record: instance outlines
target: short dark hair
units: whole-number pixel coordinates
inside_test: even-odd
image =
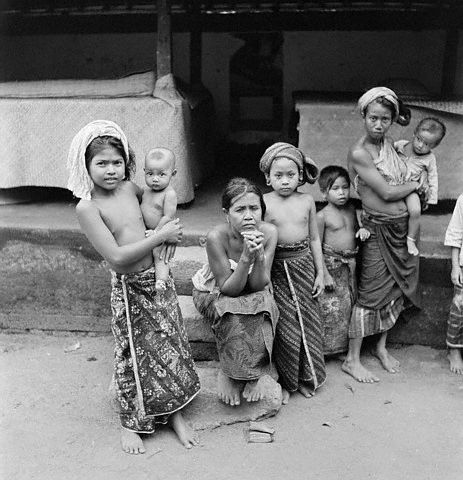
[[[334,182],[340,177],[344,178],[350,187],[350,179],[347,170],[343,167],[336,165],[330,165],[321,169],[320,175],[318,181],[320,189],[323,193],[328,192],[331,188]]]
[[[100,136],[93,139],[87,147],[85,153],[85,163],[88,172],[92,158],[100,152],[109,147],[113,148],[123,157],[125,165],[125,179],[129,181],[135,170],[135,154],[129,146],[129,156],[127,157],[123,146],[121,140],[112,136]]]
[[[444,137],[446,133],[446,126],[442,121],[435,117],[426,117],[421,120],[417,125],[414,132],[415,134],[421,131],[427,131],[432,134],[439,134],[440,136],[439,140],[437,141],[436,146],[441,142]]]
[[[234,177],[226,185],[222,195],[222,208],[228,211],[235,198],[243,195],[246,193],[252,193],[256,194],[259,198],[262,212],[262,219],[264,218],[266,207],[261,189],[254,183],[246,178],[240,177]]]

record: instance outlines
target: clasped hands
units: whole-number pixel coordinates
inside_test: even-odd
[[[244,261],[261,261],[265,259],[264,250],[264,234],[256,229],[252,231],[245,231],[241,232],[244,242],[243,248],[242,257]]]

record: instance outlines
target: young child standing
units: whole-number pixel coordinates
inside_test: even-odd
[[[96,250],[109,264],[112,278],[111,305],[113,314],[111,326],[115,341],[114,378],[121,424],[121,446],[126,453],[137,454],[146,452],[139,434],[154,432],[156,423],[170,423],[183,445],[188,448],[198,443],[196,436],[184,420],[180,410],[193,399],[200,389],[199,379],[195,369],[172,278],[168,279],[164,296],[156,293],[152,249],[166,242],[175,243],[181,240],[182,228],[178,219],[169,222],[147,237],[140,207],[141,191],[130,179],[135,167],[134,157],[129,148],[125,135],[117,124],[109,121],[97,120],[83,127],[73,139],[68,156],[69,181],[68,188],[80,200],[76,208],[77,217],[82,230]]]
[[[394,147],[401,158],[405,161],[407,169],[407,181],[418,181],[421,186],[418,192],[414,192],[405,198],[409,215],[407,242],[407,247],[410,254],[415,255],[419,254],[416,244],[416,240],[419,232],[421,211],[426,209],[429,204],[437,204],[438,200],[438,180],[436,158],[432,150],[438,146],[446,134],[446,127],[439,119],[432,117],[428,117],[421,120],[415,129],[412,141],[404,140],[400,140],[394,143]]]
[[[143,192],[141,205],[141,209],[146,227],[152,230],[159,229],[168,222],[175,218],[177,206],[177,195],[170,183],[172,178],[176,174],[175,163],[175,155],[171,150],[164,148],[156,148],[149,151],[145,158],[145,169],[144,167],[146,187]],[[158,292],[162,292],[166,290],[167,282],[169,275],[169,266],[168,261],[170,254],[162,255],[163,246],[155,247],[153,254],[156,276],[156,282],[155,287]]]
[[[276,329],[274,345],[274,357],[279,376],[279,380],[284,390],[284,403],[288,401],[288,393],[297,390],[308,398],[324,383],[326,377],[323,350],[323,334],[317,298],[324,289],[322,251],[316,221],[315,203],[311,195],[297,191],[297,187],[307,182],[314,183],[319,170],[302,151],[290,144],[280,142],[268,147],[260,161],[260,169],[265,175],[267,185],[271,186],[273,191],[263,196],[267,207],[265,220],[276,225],[278,232],[278,241],[271,273],[274,295],[280,314]]]
[[[449,351],[448,357],[450,364],[450,370],[455,374],[463,375],[463,361],[462,357],[463,345],[463,194],[461,194],[457,200],[455,208],[446,232],[444,244],[451,247],[451,258],[452,262],[451,279],[454,286],[454,294],[449,314],[446,341]]]
[[[319,186],[327,205],[317,213],[317,221],[324,259],[324,276],[325,290],[319,297],[320,312],[324,331],[324,355],[336,355],[347,351],[349,342],[348,331],[352,308],[355,302],[357,293],[356,278],[356,257],[358,250],[356,239],[365,240],[370,236],[370,232],[364,228],[360,228],[356,210],[350,199],[350,180],[347,170],[341,166],[331,165],[322,169],[318,180]]]

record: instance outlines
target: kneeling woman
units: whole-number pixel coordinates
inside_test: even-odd
[[[226,186],[222,196],[222,206],[227,222],[214,227],[207,235],[207,249],[208,263],[193,276],[193,300],[198,311],[210,320],[216,338],[221,370],[218,377],[218,395],[222,401],[232,406],[239,405],[241,393],[248,402],[262,399],[267,388],[275,382],[276,374],[271,361],[272,347],[278,311],[270,289],[270,272],[277,240],[277,228],[263,221],[265,209],[262,193],[256,185],[244,178],[233,178]]]

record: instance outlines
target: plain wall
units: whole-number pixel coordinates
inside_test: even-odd
[[[316,31],[312,32],[284,32],[283,54],[284,74],[284,128],[287,129],[290,115],[293,109],[292,92],[296,90],[360,91],[380,83],[388,78],[414,78],[420,80],[432,93],[440,93],[445,37],[444,31],[423,31],[419,32],[403,31],[386,32],[340,31]],[[113,78],[137,72],[153,69],[155,65],[156,35],[152,33],[120,34],[54,35],[0,37],[0,81],[69,78]],[[218,118],[218,125],[223,132],[228,131],[229,101],[229,62],[233,53],[244,43],[229,33],[204,33],[203,37],[202,56],[202,81],[213,95]],[[173,74],[189,82],[189,34],[173,34]],[[460,34],[455,93],[463,96],[463,35]]]

